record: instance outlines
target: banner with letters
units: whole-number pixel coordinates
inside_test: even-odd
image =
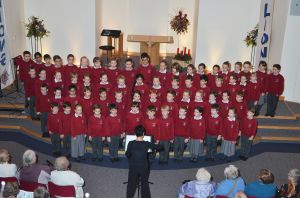
[[[255,61],[253,64],[254,64],[255,68],[257,68],[260,60],[264,60],[264,61],[268,62],[268,60],[270,48],[271,35],[272,25],[273,12],[274,0],[261,0],[260,14],[258,32]]]
[[[4,5],[3,0],[0,0],[0,73],[1,85],[1,89],[2,89],[8,86],[13,83],[15,77],[14,73],[14,69],[13,64],[9,55],[7,33],[5,17],[4,9]]]

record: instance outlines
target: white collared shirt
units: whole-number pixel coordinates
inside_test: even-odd
[[[201,120],[202,118],[202,116],[198,117],[194,116],[194,120]]]
[[[75,113],[75,117],[78,118],[78,117],[82,117],[82,114],[79,114]]]

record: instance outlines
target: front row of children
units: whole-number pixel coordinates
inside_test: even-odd
[[[221,146],[222,160],[230,161],[235,154],[237,138],[241,136],[241,152],[239,157],[243,160],[247,160],[251,148],[252,142],[256,134],[257,127],[257,123],[254,117],[255,110],[250,108],[247,112],[247,116],[238,121],[237,116],[236,109],[232,107],[229,109],[227,117],[223,119],[219,114],[219,104],[211,105],[210,115],[206,117],[203,116],[203,108],[198,106],[194,108],[193,115],[187,116],[187,107],[183,106],[179,107],[176,117],[170,113],[170,106],[166,105],[162,105],[160,111],[162,115],[156,115],[156,107],[151,105],[147,107],[146,115],[140,123],[146,128],[146,135],[152,136],[155,143],[161,145],[164,149],[159,152],[159,164],[168,164],[170,146],[173,143],[175,161],[180,163],[183,159],[183,155],[186,143],[188,143],[189,150],[191,157],[190,162],[197,162],[200,156],[204,156],[204,142],[206,142],[206,156],[205,160],[213,162],[216,158],[218,140],[222,142]],[[125,122],[118,112],[118,106],[115,104],[109,104],[109,113],[107,117],[104,117],[101,112],[101,107],[97,104],[93,105],[93,114],[90,118],[86,118],[82,111],[82,107],[79,103],[75,107],[74,113],[71,113],[71,105],[68,101],[63,103],[63,112],[60,112],[58,103],[53,102],[51,105],[51,112],[48,117],[48,128],[53,146],[53,154],[57,156],[62,154],[64,150],[64,154],[70,156],[78,161],[84,160],[86,141],[90,141],[93,154],[92,161],[103,161],[103,144],[106,139],[109,146],[109,157],[112,162],[119,161],[118,153],[120,138],[124,138],[126,133]],[[133,102],[130,109],[135,113],[139,113],[138,103]],[[61,147],[61,142],[63,142],[63,150]]]

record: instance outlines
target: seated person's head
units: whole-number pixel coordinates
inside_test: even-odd
[[[288,178],[291,183],[300,183],[300,170],[298,169],[291,169],[288,174]]]
[[[224,170],[224,175],[226,179],[237,179],[235,178],[239,177],[239,169],[234,165],[231,165],[227,166]]]
[[[60,156],[62,157],[58,157],[55,161],[55,165],[54,163],[55,170],[60,171],[65,171],[69,169],[69,166],[70,164],[68,160],[65,156]]]
[[[241,192],[237,192],[234,197],[235,198],[247,198],[247,195],[243,192],[239,191]]]
[[[137,137],[141,137],[144,136],[146,130],[145,129],[142,125],[137,125],[139,126],[136,126],[134,130],[135,134]]]
[[[37,158],[36,153],[32,150],[29,149],[25,151],[23,155],[23,165],[25,166],[29,166],[33,164],[37,163]]]
[[[3,198],[12,198],[17,197],[17,196],[19,193],[19,186],[17,182],[6,182],[3,190]]]
[[[211,175],[205,168],[202,168],[198,169],[198,170],[196,174],[196,180],[202,183],[207,183],[211,181]]]
[[[34,198],[50,198],[50,194],[46,188],[42,187],[38,187],[38,188],[34,190]]]
[[[9,163],[10,159],[10,155],[8,151],[5,149],[0,149],[0,164],[2,164]]]
[[[266,169],[261,169],[259,175],[259,179],[265,184],[270,184],[274,183],[274,176],[270,170]]]

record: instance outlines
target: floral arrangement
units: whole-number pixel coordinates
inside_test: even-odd
[[[186,63],[190,63],[189,62],[192,58],[190,51],[190,49],[188,49],[188,53],[186,53],[186,48],[185,46],[183,51],[182,49],[180,53],[179,50],[181,49],[177,48],[177,52],[173,59],[175,60],[182,61]]]
[[[257,40],[256,42],[258,35],[258,25],[256,25],[254,29],[247,33],[247,35],[245,39],[244,40],[246,44],[247,47],[252,46],[250,47],[255,47],[257,44]]]
[[[40,20],[38,17],[32,16],[28,19],[29,21],[25,26],[27,30],[27,37],[33,37],[42,38],[46,36],[49,36],[50,32],[45,27],[43,21],[44,23],[44,20]]]
[[[171,28],[171,29],[175,31],[178,35],[187,33],[188,31],[188,27],[190,24],[188,17],[187,19],[187,14],[184,14],[182,10],[179,10],[177,15],[174,16],[170,22]]]

